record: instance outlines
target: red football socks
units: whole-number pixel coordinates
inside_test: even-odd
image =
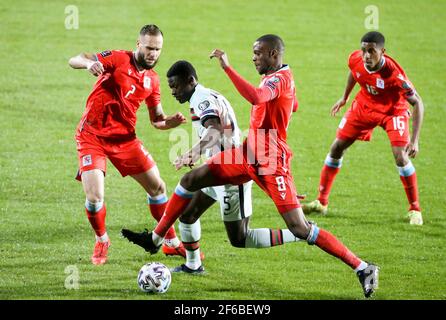
[[[157,235],[161,237],[166,237],[167,232],[169,229],[179,217],[183,212],[192,199],[193,193],[186,190],[179,185],[178,185],[174,193],[170,199],[168,203],[164,214],[154,230]]]
[[[327,231],[319,228],[319,232],[315,242],[317,246],[326,252],[340,259],[349,266],[353,269],[357,268],[362,261],[357,257],[343,244],[333,235]]]
[[[335,178],[340,169],[340,168],[331,167],[326,164],[325,163],[322,169],[320,177],[319,194],[318,199],[323,206],[327,205],[330,192]]]
[[[158,222],[160,221],[164,213],[168,203],[166,198],[166,202],[162,203],[149,203],[149,207],[152,217]],[[165,236],[166,239],[171,239],[176,238],[176,233],[173,225],[168,230]]]
[[[102,207],[98,212],[93,212],[89,211],[86,207],[86,213],[89,221],[97,236],[99,237],[105,234],[106,230],[105,222],[106,212],[106,207],[104,203]]]
[[[421,210],[419,203],[419,199],[417,181],[417,176],[415,172],[412,175],[408,176],[400,176],[400,178],[403,184],[406,194],[407,198],[409,202],[410,207],[409,211],[410,210],[422,211]]]

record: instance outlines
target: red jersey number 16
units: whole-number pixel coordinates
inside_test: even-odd
[[[373,86],[371,86],[367,84],[366,83],[367,90],[370,94],[374,95],[378,95],[378,93]]]
[[[396,116],[398,117],[393,117],[393,122],[394,130],[405,130],[405,121],[404,116]]]

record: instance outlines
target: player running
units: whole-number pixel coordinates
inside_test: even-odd
[[[387,132],[396,163],[409,203],[408,217],[411,225],[422,225],[423,221],[419,202],[417,180],[415,169],[409,158],[415,158],[419,150],[419,138],[424,112],[424,106],[422,100],[398,63],[385,53],[385,39],[381,33],[374,31],[364,35],[361,40],[361,50],[354,51],[350,56],[348,63],[350,70],[344,95],[331,109],[331,113],[334,117],[347,102],[355,84],[359,84],[361,88],[352,103],[351,107],[344,116],[339,125],[335,139],[326,158],[321,173],[318,199],[302,206],[305,213],[317,212],[323,214],[327,213],[329,195],[336,175],[342,166],[343,154],[356,140],[369,141],[375,127],[380,126]],[[409,139],[409,122],[410,114],[407,101],[413,106],[413,127],[412,134]]]
[[[85,69],[98,78],[91,93],[87,99],[86,108],[76,131],[76,138],[79,163],[79,169],[77,179],[82,181],[86,199],[85,206],[88,219],[96,234],[96,241],[93,254],[91,258],[93,265],[105,264],[110,243],[105,224],[106,208],[104,201],[104,180],[106,169],[106,159],[108,158],[123,176],[130,175],[145,189],[151,214],[156,220],[160,219],[167,204],[166,188],[154,161],[135,134],[136,112],[143,100],[147,105],[151,122],[154,127],[161,130],[174,128],[187,121],[180,112],[168,117],[164,114],[160,101],[160,87],[158,74],[153,70],[161,53],[163,42],[163,34],[156,25],[144,25],[140,31],[135,52],[120,50],[104,51],[97,54],[83,53],[70,59],[68,64],[75,69]],[[166,233],[163,249],[168,254],[185,254],[184,249],[178,239],[172,226]]]
[[[249,181],[243,184],[237,185],[229,184],[204,188],[194,193],[190,202],[180,217],[179,229],[181,233],[181,238],[185,248],[187,258],[185,263],[171,270],[175,272],[182,272],[195,274],[204,273],[200,253],[199,241],[201,236],[201,230],[199,217],[218,200],[220,207],[221,217],[224,222],[229,240],[234,247],[245,248],[264,248],[301,240],[286,229],[269,229],[265,228],[249,229],[249,222],[252,211],[251,190],[253,181]],[[199,140],[192,148],[176,159],[175,166],[177,170],[183,167],[192,167],[204,155],[209,158],[223,150],[235,148],[240,146],[240,132],[234,112],[228,100],[218,92],[207,88],[198,83],[198,79],[195,68],[188,61],[178,61],[171,66],[167,73],[168,83],[173,96],[182,104],[189,101],[192,124]],[[123,233],[131,236],[132,232],[127,230]]]
[[[376,265],[363,261],[356,256],[335,237],[330,233],[306,220],[297,198],[290,166],[292,153],[286,142],[286,132],[292,112],[296,110],[298,106],[296,98],[293,77],[289,66],[282,63],[284,44],[281,38],[275,35],[264,35],[256,40],[253,46],[253,61],[258,73],[264,75],[259,88],[254,87],[237,73],[229,64],[227,55],[222,50],[214,49],[209,57],[218,59],[221,66],[242,96],[252,104],[249,136],[241,147],[226,150],[213,156],[208,162],[184,175],[167,205],[165,214],[151,233],[141,233],[128,239],[142,246],[152,253],[157,252],[168,229],[182,213],[192,199],[194,192],[206,187],[228,184],[238,185],[253,180],[271,197],[288,228],[295,236],[319,247],[330,254],[338,258],[356,271],[366,297],[370,296],[377,287],[379,269]]]

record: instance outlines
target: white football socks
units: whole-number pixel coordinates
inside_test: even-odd
[[[272,246],[271,241],[271,233],[270,229],[266,228],[260,228],[256,229],[248,229],[245,242],[245,248],[266,248]],[[300,239],[296,237],[287,229],[282,229],[283,243],[284,244],[286,243],[300,241]]]
[[[103,243],[108,241],[109,239],[107,232],[106,232],[101,236],[100,237],[96,235],[95,238],[96,236],[96,242],[100,242]]]
[[[367,263],[361,260],[361,262],[357,268],[353,270],[356,272],[356,273],[365,269],[368,265]]]
[[[103,206],[104,201],[92,202],[91,202],[87,199],[86,198],[85,204],[85,208],[91,213],[95,213],[101,210]]]
[[[197,220],[194,224],[187,224],[180,222],[179,227],[180,232],[182,241],[190,243],[199,241],[201,237],[201,229],[200,220]],[[200,256],[200,249],[199,247],[195,250],[186,250],[186,261],[185,265],[189,268],[195,270],[199,268],[202,264]]]
[[[152,239],[154,244],[158,247],[162,245],[164,239],[165,238],[161,237],[153,231],[152,234]]]

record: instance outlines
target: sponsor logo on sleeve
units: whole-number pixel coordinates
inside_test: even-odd
[[[414,90],[411,83],[401,74],[398,74],[397,78],[401,80],[402,82],[402,84],[401,85],[404,90],[406,90],[406,96],[410,96],[414,94]]]
[[[402,86],[403,88],[408,90],[412,89],[411,85],[406,81],[403,81]]]
[[[271,89],[274,90],[276,87],[278,82],[280,82],[280,81],[279,77],[275,76],[277,77],[274,77],[266,81],[265,85]]]
[[[205,109],[209,108],[210,104],[210,102],[206,100],[202,102],[198,105],[198,109],[202,111],[207,110]]]
[[[110,50],[105,50],[107,51],[103,51],[99,54],[104,58],[113,54],[112,53]]]

